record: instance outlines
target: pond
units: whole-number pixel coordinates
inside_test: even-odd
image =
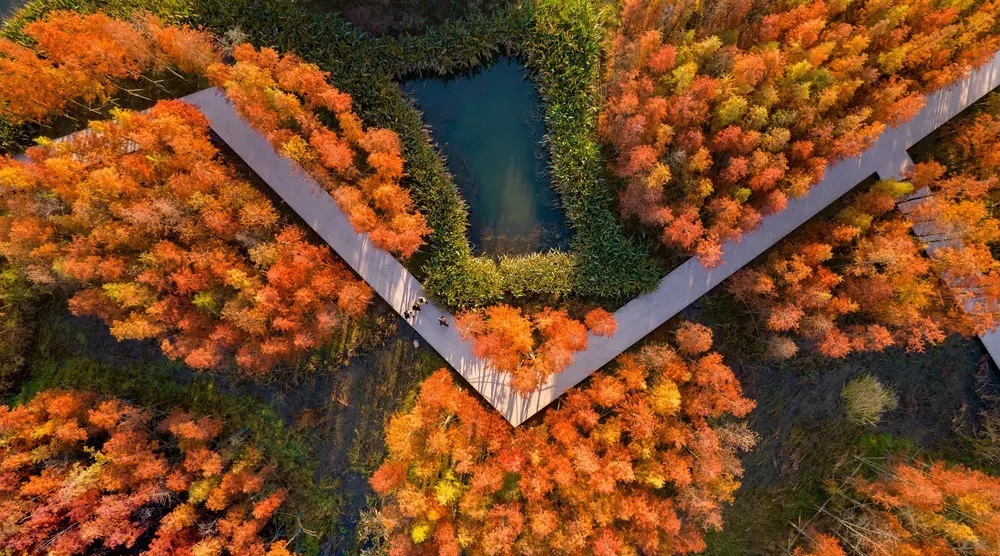
[[[522,65],[512,59],[505,58],[488,68],[455,78],[414,80],[404,84],[404,90],[414,98],[443,154],[469,208],[469,239],[478,252],[489,255],[520,254],[566,247],[569,235],[558,197],[551,185],[547,172],[548,161],[542,143],[545,130],[539,98]]]
[[[24,4],[27,0],[0,0],[0,18],[6,19],[10,15]]]

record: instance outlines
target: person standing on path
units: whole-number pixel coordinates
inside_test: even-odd
[[[448,327],[449,325],[447,322],[446,318],[443,316],[442,315],[439,319],[439,325],[442,326]]]

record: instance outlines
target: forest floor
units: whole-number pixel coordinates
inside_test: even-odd
[[[800,527],[807,531],[809,522],[825,499],[824,482],[846,473],[861,458],[882,458],[889,452],[921,453],[976,466],[967,439],[985,400],[1000,391],[1000,380],[980,341],[955,336],[923,353],[908,353],[895,349],[835,359],[804,353],[782,363],[766,360],[761,333],[740,303],[723,292],[716,291],[703,298],[700,307],[693,309],[698,321],[711,326],[715,334],[715,346],[743,384],[744,394],[758,403],[748,420],[760,439],[755,449],[744,457],[744,480],[733,504],[724,511],[725,530],[709,536],[709,555],[769,555],[790,553]],[[868,373],[893,389],[899,398],[898,409],[885,413],[877,427],[855,425],[847,420],[840,392],[849,379]]]

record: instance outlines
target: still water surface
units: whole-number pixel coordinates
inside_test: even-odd
[[[26,0],[0,0],[0,18],[5,19],[10,15],[18,8],[24,4]]]
[[[404,90],[415,99],[434,138],[439,145],[469,207],[470,240],[479,252],[491,255],[524,253],[567,247],[568,235],[564,217],[546,171],[548,162],[542,144],[544,129],[538,95],[526,76],[526,71],[516,60],[504,58],[487,69],[456,78],[415,80],[404,84]]]

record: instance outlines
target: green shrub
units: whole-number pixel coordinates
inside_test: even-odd
[[[35,315],[39,301],[37,293],[31,289],[30,284],[22,274],[12,267],[3,262],[0,266],[0,395],[9,392],[23,377],[25,369],[26,352],[31,344],[37,324]]]
[[[423,284],[424,288],[451,307],[478,307],[498,303],[503,298],[503,281],[497,264],[491,258],[470,256],[462,261],[457,261],[453,264],[442,265],[433,272],[429,271]]]
[[[525,47],[529,67],[535,74],[545,109],[550,157],[550,172],[574,234],[573,247],[577,260],[576,293],[590,297],[624,299],[654,288],[663,274],[652,259],[649,247],[629,239],[614,210],[615,196],[597,140],[597,114],[602,101],[600,89],[604,17],[590,0],[537,0],[535,8],[532,33]]]
[[[596,140],[596,114],[602,101],[599,87],[604,17],[586,0],[526,2],[497,12],[493,17],[475,17],[430,28],[422,35],[370,38],[335,15],[310,13],[289,3],[211,0],[197,0],[201,19],[220,32],[237,25],[256,42],[295,52],[331,72],[334,84],[351,94],[367,124],[395,129],[403,139],[410,191],[433,231],[424,250],[423,267],[411,269],[432,295],[454,308],[487,304],[503,299],[495,274],[483,260],[475,261],[466,235],[467,209],[457,187],[437,151],[412,100],[402,92],[396,82],[418,75],[453,75],[492,62],[501,55],[523,56],[540,90],[548,128],[547,142],[550,152],[550,172],[573,231],[574,293],[590,297],[624,299],[654,287],[663,274],[651,258],[648,247],[629,240],[614,211],[615,195]]]
[[[557,251],[542,254],[538,253],[517,257],[501,257],[499,264],[499,272],[502,278],[504,291],[517,300],[532,296],[540,296],[554,301],[567,296],[572,292],[576,270],[575,259],[571,254]]]
[[[995,468],[1000,465],[1000,396],[989,396],[984,399],[986,406],[979,412],[974,434],[967,437],[977,464]]]
[[[841,394],[849,421],[858,424],[876,425],[884,412],[896,409],[898,403],[895,393],[889,388],[870,375],[866,374],[849,381],[843,388]]]

